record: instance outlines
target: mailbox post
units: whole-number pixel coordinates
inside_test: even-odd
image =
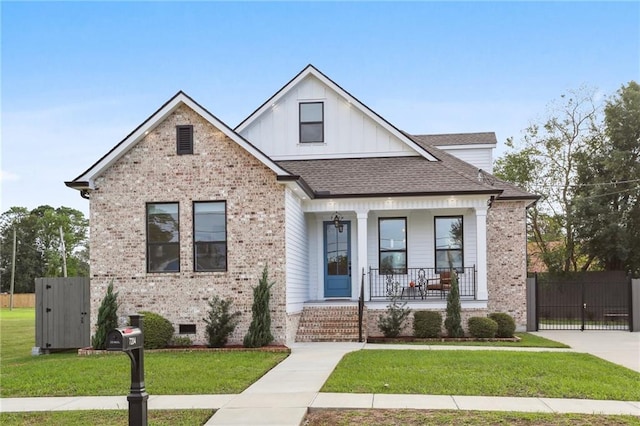
[[[147,406],[148,394],[145,389],[144,372],[144,336],[143,315],[135,314],[130,316],[130,326],[113,330],[107,335],[107,350],[114,351],[123,351],[128,355],[131,361],[131,379],[130,392],[127,398],[129,405],[129,426],[147,426]]]

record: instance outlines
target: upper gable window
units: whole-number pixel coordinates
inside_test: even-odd
[[[300,143],[324,142],[324,121],[323,102],[299,103],[300,131]]]
[[[177,125],[176,128],[176,139],[177,153],[178,155],[189,154],[193,154],[193,125]]]

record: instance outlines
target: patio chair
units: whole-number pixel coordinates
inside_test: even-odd
[[[441,297],[445,297],[444,296],[445,291],[449,291],[451,288],[451,271],[447,271],[439,273],[439,277],[437,281],[432,283],[427,284],[427,290],[439,290],[441,293]]]

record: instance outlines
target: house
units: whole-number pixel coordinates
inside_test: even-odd
[[[536,197],[490,175],[495,137],[493,133],[414,135],[399,130],[310,64],[236,127],[232,129],[183,92],[179,92],[87,170],[65,185],[78,190],[90,203],[91,324],[95,327],[98,307],[111,280],[119,294],[120,316],[144,309],[160,313],[173,323],[177,333],[189,335],[195,342],[203,342],[209,298],[215,295],[232,301],[243,317],[229,342],[240,343],[251,321],[252,290],[266,264],[274,285],[271,295],[272,332],[278,344],[299,340],[351,340],[357,337],[357,302],[361,292],[365,303],[365,333],[378,334],[377,318],[393,296],[407,301],[413,310],[445,310],[450,262],[459,274],[464,326],[468,317],[497,311],[510,313],[522,329],[526,321],[526,209]]]

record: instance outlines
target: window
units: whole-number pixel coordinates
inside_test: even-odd
[[[452,217],[435,217],[435,244],[436,266],[436,271],[444,270],[448,270],[450,266],[449,263],[457,270],[463,269],[463,220],[462,216],[454,216]]]
[[[406,232],[406,218],[379,218],[379,266],[382,274],[406,274],[407,270],[407,255]]]
[[[324,142],[324,137],[323,118],[324,118],[322,102],[311,102],[309,103],[300,103],[299,106],[300,128],[300,142],[303,143]]]
[[[226,219],[226,204],[223,200],[216,202],[194,202],[194,271],[226,271],[227,267]]]
[[[180,125],[176,127],[176,139],[177,153],[178,155],[189,154],[193,154],[193,125]]]
[[[180,270],[179,242],[179,212],[178,203],[148,203],[146,215],[147,219],[147,272],[176,272]]]

